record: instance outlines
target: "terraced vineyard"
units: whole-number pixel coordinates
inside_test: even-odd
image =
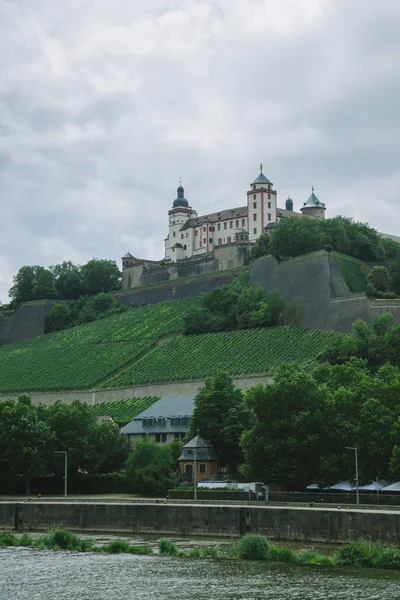
[[[218,369],[222,369],[235,376],[263,373],[271,373],[280,363],[293,361],[302,365],[312,362],[328,341],[339,333],[306,329],[299,327],[286,327],[228,332],[230,333],[205,334],[197,336],[177,337],[166,341],[133,365],[106,382],[103,387],[109,388],[159,382],[196,379],[201,379],[211,374]]]
[[[97,404],[93,407],[93,411],[96,417],[103,416],[111,416],[115,422],[122,427],[123,426],[132,420],[139,414],[154,404],[159,398],[155,396],[150,397],[134,398],[128,398],[117,401],[113,401]]]
[[[9,345],[0,347],[0,391],[4,393],[31,391],[55,391],[92,388],[113,375],[120,369],[133,362],[146,352],[152,349],[156,342],[165,336],[183,330],[185,314],[200,302],[198,298],[174,301],[132,309],[124,313],[81,326]]]

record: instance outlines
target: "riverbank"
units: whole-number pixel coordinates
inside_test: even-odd
[[[297,552],[288,547],[275,545],[264,537],[257,535],[247,535],[237,541],[233,541],[228,544],[214,545],[202,545],[188,549],[182,549],[173,541],[165,538],[159,539],[157,549],[150,545],[134,545],[123,539],[115,539],[104,544],[98,544],[94,540],[81,537],[72,532],[61,529],[56,529],[35,538],[25,533],[19,537],[10,532],[0,533],[0,547],[25,547],[58,551],[65,550],[77,552],[97,552],[113,554],[151,555],[155,553],[164,556],[195,558],[217,558],[241,560],[255,560],[302,565],[328,565],[334,567],[356,567],[400,570],[400,550],[395,547],[364,539],[346,543],[330,554],[325,554],[312,551]]]
[[[160,536],[189,536],[240,537],[253,532],[272,540],[343,543],[363,537],[400,547],[400,512],[395,510],[347,509],[326,507],[262,506],[215,504],[135,502],[47,502],[33,501],[24,503],[16,502],[0,502],[0,530],[28,531],[46,531],[55,525],[76,532],[108,532],[128,534],[154,534]]]

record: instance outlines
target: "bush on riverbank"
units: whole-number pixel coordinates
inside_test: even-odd
[[[146,546],[135,546],[130,544],[125,540],[114,540],[109,543],[95,549],[95,551],[114,554],[123,553],[127,553],[144,555],[148,555],[153,553],[152,547]]]
[[[270,545],[269,541],[261,535],[247,535],[239,540],[236,546],[236,550],[238,558],[245,560],[265,560],[268,558]]]
[[[35,544],[38,548],[44,548],[54,550],[67,550],[81,552],[85,552],[93,550],[93,542],[90,540],[86,540],[81,538],[72,532],[61,529],[56,529],[40,537]]]
[[[380,542],[375,542],[365,539],[359,539],[359,540],[348,542],[338,549],[333,558],[336,565],[341,566],[362,567],[371,568],[394,569],[400,569],[400,550],[394,546],[385,545]]]

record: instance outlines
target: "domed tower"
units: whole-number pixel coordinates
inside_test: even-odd
[[[180,183],[179,187],[177,189],[177,196],[173,203],[173,207],[168,211],[169,225],[169,233],[165,241],[165,258],[175,262],[186,257],[187,255],[187,232],[181,230],[184,225],[195,213],[189,204],[184,194],[184,189]]]
[[[321,202],[317,197],[314,192],[314,185],[312,188],[312,192],[310,196],[300,209],[300,210],[304,216],[308,216],[310,217],[324,219],[326,210],[325,203]]]
[[[293,200],[289,197],[288,197],[285,203],[285,208],[288,212],[289,211],[293,212]]]
[[[263,165],[260,163],[260,173],[254,181],[250,185],[250,189],[247,193],[248,219],[248,225],[249,241],[255,241],[260,236],[268,225],[277,221],[277,192],[273,189],[273,185],[263,173]]]

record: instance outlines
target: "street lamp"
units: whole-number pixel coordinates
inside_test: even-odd
[[[356,504],[359,505],[359,488],[358,467],[358,448],[356,447],[344,447],[349,450],[353,450],[355,453],[355,472],[356,492]]]
[[[55,454],[63,454],[64,456],[64,498],[67,498],[67,472],[68,460],[68,456],[66,451],[54,451]]]

